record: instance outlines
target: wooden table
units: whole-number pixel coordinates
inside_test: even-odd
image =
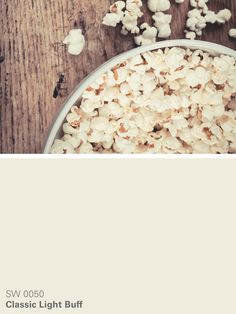
[[[134,47],[132,37],[125,37],[120,34],[120,29],[105,27],[101,24],[102,18],[108,10],[110,4],[115,1],[102,0],[0,0],[0,56],[4,58],[0,65],[0,75],[1,79],[0,92],[0,153],[41,153],[49,128],[66,97],[85,76],[105,61],[122,52]],[[233,12],[233,19],[226,26],[208,26],[201,39],[223,44],[236,50],[236,40],[228,38],[227,32],[230,27],[236,27],[236,0],[210,0],[210,8],[218,10],[227,7]],[[70,29],[77,26],[82,28],[86,38],[86,47],[80,56],[72,56],[67,53],[67,48],[61,44]],[[187,0],[183,5],[173,5],[171,9],[173,16],[173,32],[171,38],[183,38],[183,33],[189,1]],[[58,95],[55,88],[61,77],[64,76]],[[150,21],[151,17],[145,8],[145,20]]]

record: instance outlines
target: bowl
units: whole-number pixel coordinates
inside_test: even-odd
[[[221,45],[205,41],[180,39],[181,40],[169,40],[158,42],[153,44],[140,47],[132,49],[117,56],[111,59],[99,67],[85,78],[75,89],[65,102],[62,107],[59,113],[52,126],[47,138],[43,153],[48,155],[52,146],[55,140],[60,138],[63,134],[62,130],[62,126],[65,121],[67,115],[72,107],[79,102],[83,93],[95,80],[118,64],[141,53],[169,47],[176,47],[189,48],[193,50],[199,49],[208,52],[212,55],[220,55],[222,54],[232,56],[236,58],[236,51]]]

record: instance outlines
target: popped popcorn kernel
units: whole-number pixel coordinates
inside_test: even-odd
[[[83,50],[85,46],[85,38],[83,34],[81,29],[71,29],[69,33],[65,38],[63,42],[63,44],[67,45],[68,47],[68,52],[73,55],[79,55]]]

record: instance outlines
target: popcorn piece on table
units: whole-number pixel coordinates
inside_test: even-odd
[[[228,9],[222,9],[224,10],[220,10],[217,14],[216,20],[218,24],[223,24],[227,22],[231,19],[232,14],[230,10]]]
[[[122,27],[122,33],[125,35],[129,33],[127,32],[131,32],[133,34],[139,34],[138,19],[143,16],[143,13],[140,8],[142,7],[142,1],[140,0],[127,0],[126,3],[126,9],[123,16],[122,21],[123,26]]]
[[[155,13],[156,12],[163,12],[169,10],[171,5],[169,0],[148,0],[148,7],[150,11]]]
[[[140,27],[140,29],[144,30],[142,34],[142,35],[137,36],[134,38],[137,45],[145,45],[150,44],[156,42],[157,30],[155,27],[150,27],[147,23],[143,23]]]
[[[193,31],[186,31],[185,29],[185,35],[186,39],[195,40],[196,38],[196,33]]]
[[[233,38],[236,38],[236,28],[231,28],[229,31],[229,36]]]
[[[171,29],[170,25],[172,17],[170,14],[166,14],[162,12],[156,12],[152,17],[155,23],[154,24],[158,31],[158,37],[161,38],[168,38],[171,34]]]
[[[126,5],[124,1],[118,1],[116,2],[110,6],[110,10],[109,8],[110,13],[108,13],[104,16],[102,24],[109,26],[116,27],[117,24],[120,23],[124,15],[124,13],[123,9],[124,9]]]
[[[73,55],[78,55],[83,51],[85,44],[85,39],[82,33],[82,30],[80,29],[72,29],[69,33],[69,35],[64,39],[63,44],[68,45],[68,52]]]
[[[194,32],[197,36],[201,36],[203,30],[206,26],[208,22],[209,23],[213,24],[217,22],[219,24],[223,24],[230,20],[231,16],[232,15],[230,10],[229,9],[225,9],[221,10],[217,13],[209,9],[207,5],[208,0],[190,0],[190,5],[195,9],[193,9],[188,12],[187,17],[186,26],[187,30],[185,30],[186,35],[185,35],[187,39],[195,39],[193,34],[191,33]],[[190,35],[189,31],[191,31]]]
[[[123,23],[122,30],[122,34],[126,35],[129,31],[130,32],[133,34],[138,34],[140,30],[139,29],[138,24],[138,20],[136,15],[129,14],[131,13],[127,11],[126,11],[123,18],[122,19],[122,25]]]

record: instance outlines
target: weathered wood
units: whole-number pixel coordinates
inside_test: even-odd
[[[125,37],[121,35],[119,30],[102,26],[101,21],[109,6],[114,1],[102,0],[0,0],[0,56],[4,57],[0,65],[0,76],[1,80],[0,93],[0,152],[5,153],[40,153],[48,131],[54,118],[66,97],[87,74],[108,59],[135,46],[130,36]],[[236,2],[231,0],[210,0],[210,6],[213,10],[227,7],[233,11],[233,19],[226,26],[208,26],[202,39],[220,43],[232,48],[236,49],[236,40],[228,38],[227,31],[230,26],[236,26]],[[82,28],[87,40],[86,47],[80,56],[70,56],[65,47],[61,44],[65,36],[75,25]],[[187,0],[182,6],[174,5],[171,10],[173,14],[173,29],[172,38],[183,38],[183,32],[187,10],[189,5]],[[61,88],[57,98],[53,98],[58,92],[55,88],[57,84]],[[60,78],[60,74],[64,75],[64,82],[60,85]],[[150,14],[146,11],[145,20],[150,20]]]

